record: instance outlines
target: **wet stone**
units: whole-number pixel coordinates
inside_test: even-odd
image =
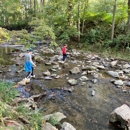
[[[44,79],[47,80],[52,80],[52,78],[48,76],[45,76]]]

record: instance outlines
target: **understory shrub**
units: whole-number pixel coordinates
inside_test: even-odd
[[[128,50],[130,46],[130,34],[126,35],[125,34],[121,34],[117,36],[117,37],[112,40],[114,41],[108,40],[107,39],[104,43],[104,47],[110,47],[115,49],[116,50],[122,50],[123,51],[127,49]]]
[[[86,33],[82,36],[83,40],[82,39],[83,42],[89,44],[87,43],[91,44],[100,43],[102,44],[104,41],[105,40],[110,39],[109,36],[110,36],[109,33],[110,32],[108,27],[108,29],[101,27],[97,26],[99,27],[96,27],[88,31],[86,32],[88,33]]]
[[[68,42],[72,39],[70,38],[76,38],[79,34],[79,33],[76,27],[75,26],[67,28],[63,27],[56,30],[57,39],[60,40],[61,43]],[[59,36],[58,37],[58,35],[59,35]]]

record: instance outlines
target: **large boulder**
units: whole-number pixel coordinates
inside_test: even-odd
[[[116,122],[120,122],[121,126],[127,127],[128,130],[130,130],[130,107],[129,107],[125,104],[123,104],[123,105],[115,109],[110,115],[109,122],[115,123]]]

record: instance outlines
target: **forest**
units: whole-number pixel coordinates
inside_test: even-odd
[[[7,41],[11,41],[13,35],[17,37],[17,41],[24,43],[27,45],[31,42],[36,41],[49,40],[52,45],[56,46],[61,43],[68,43],[74,41],[80,46],[82,46],[86,48],[90,45],[94,45],[98,48],[102,47],[105,49],[109,49],[114,48],[115,51],[129,51],[130,29],[130,0],[71,0],[40,0],[0,0],[0,24],[1,28],[0,35],[0,41],[2,44],[5,40]],[[10,29],[11,33],[8,32]],[[14,31],[18,31],[17,33]]]

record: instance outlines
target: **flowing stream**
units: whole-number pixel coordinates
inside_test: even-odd
[[[63,120],[68,122],[72,124],[77,130],[119,130],[119,128],[115,128],[109,124],[109,116],[112,111],[116,108],[120,106],[130,99],[128,98],[130,97],[128,93],[124,93],[120,90],[122,89],[117,88],[111,83],[110,82],[111,77],[107,76],[104,77],[106,78],[99,78],[97,83],[93,83],[92,81],[87,81],[87,84],[83,85],[83,86],[79,84],[74,86],[73,85],[73,90],[72,92],[66,91],[66,88],[72,88],[68,85],[67,80],[68,74],[70,78],[71,77],[76,77],[78,80],[81,75],[81,74],[74,75],[69,73],[69,71],[74,65],[72,63],[65,67],[61,65],[60,64],[60,69],[56,72],[55,73],[63,76],[61,77],[63,78],[48,80],[42,78],[38,78],[42,76],[43,75],[40,74],[50,68],[44,64],[39,63],[35,69],[35,73],[36,77],[35,79],[31,79],[31,81],[26,87],[30,88],[30,94],[36,94],[40,93],[45,92],[48,94],[38,100],[38,106],[41,111],[44,115],[50,114],[54,112],[58,112],[59,111],[64,113],[67,117],[67,118]],[[10,60],[14,57],[11,55],[13,50],[12,48],[6,48],[8,47],[4,48],[0,48],[0,79],[5,80],[16,82],[17,82],[24,78],[26,74],[23,70],[19,73],[17,73],[17,71],[23,69],[23,65],[22,67],[23,61],[19,61],[20,65],[15,64],[15,60]],[[91,96],[92,90],[95,90],[95,96]]]

